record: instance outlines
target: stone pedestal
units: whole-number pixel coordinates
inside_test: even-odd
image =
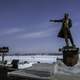
[[[73,47],[64,47],[62,48],[63,56],[63,63],[68,66],[75,66],[73,65],[77,64],[79,57],[79,48]]]

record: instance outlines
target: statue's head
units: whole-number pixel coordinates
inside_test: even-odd
[[[65,19],[69,17],[69,14],[68,13],[64,13],[64,17]]]

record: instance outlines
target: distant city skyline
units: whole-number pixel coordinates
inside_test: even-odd
[[[65,44],[64,40],[57,37],[57,35],[61,27],[61,24],[51,23],[48,21],[51,19],[61,19],[66,11],[67,12],[70,14],[70,18],[72,19],[73,27],[71,28],[71,32],[75,43],[77,47],[80,47],[80,34],[79,36],[80,28],[80,8],[79,10],[80,4],[80,0],[0,0],[0,47],[5,46],[9,46],[10,50],[10,52],[17,52],[34,53],[57,53],[59,48],[62,48]]]

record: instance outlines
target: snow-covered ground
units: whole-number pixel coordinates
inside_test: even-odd
[[[41,63],[52,63],[56,62],[56,58],[60,57],[62,56],[57,56],[43,55],[31,55],[29,56],[6,56],[5,55],[4,60],[7,60],[7,64],[11,64],[12,60],[15,59],[19,60],[18,68],[21,69],[26,68],[32,66],[32,64]],[[0,60],[1,62],[2,58],[0,55]]]
[[[57,60],[57,58],[62,58],[62,56],[58,55],[60,56],[56,56],[52,55],[54,56],[50,55],[32,55],[28,56],[5,56],[4,60],[8,60],[7,61],[9,65],[11,63],[13,59],[15,59],[19,60],[19,68],[24,68],[32,66],[32,64],[39,63],[51,63],[49,64],[56,62]],[[1,55],[0,57],[0,61],[2,59]]]
[[[56,58],[60,57],[61,58],[63,56],[55,56],[43,55],[34,55],[30,56],[5,56],[5,58],[4,59],[8,61],[9,62],[10,62],[14,59],[18,59],[20,63],[21,62],[24,62],[25,61],[33,63],[39,62],[42,63],[51,63],[56,62]],[[0,55],[0,61],[2,59]]]

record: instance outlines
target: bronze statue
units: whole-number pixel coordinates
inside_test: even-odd
[[[59,20],[50,20],[50,22],[61,22],[62,24],[62,26],[60,32],[58,33],[58,37],[63,38],[65,39],[66,45],[67,46],[69,46],[69,42],[68,39],[70,39],[70,41],[73,47],[75,46],[74,42],[73,41],[72,35],[71,34],[70,29],[72,26],[72,21],[69,17],[69,14],[67,13],[65,13],[64,16],[65,17]]]

